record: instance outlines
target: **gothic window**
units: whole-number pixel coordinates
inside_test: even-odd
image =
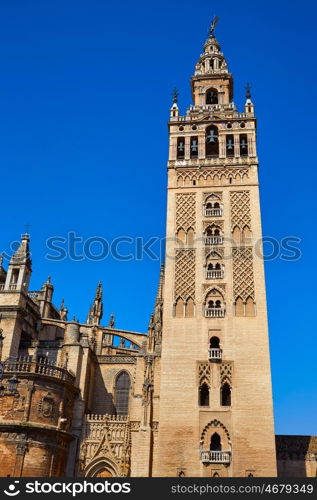
[[[233,157],[234,155],[234,136],[232,135],[227,135],[226,138],[226,156],[229,157]]]
[[[210,450],[213,451],[221,451],[221,439],[218,433],[215,432],[211,437],[210,444]]]
[[[215,303],[215,308],[220,308],[221,306],[221,301],[220,300],[216,300]]]
[[[191,136],[190,143],[190,156],[191,158],[195,158],[198,157],[198,137],[196,136],[192,137]]]
[[[206,93],[206,104],[218,104],[218,93],[216,89],[210,88],[212,89],[208,89]],[[212,70],[212,66],[211,64],[211,68]]]
[[[194,315],[194,302],[192,298],[190,297],[187,301],[185,307],[185,317],[193,317]]]
[[[185,138],[183,137],[179,137],[177,140],[177,159],[184,159],[185,157]]]
[[[225,382],[222,387],[221,390],[221,406],[231,406],[231,390],[230,385],[226,382]]]
[[[11,284],[17,284],[19,275],[19,269],[13,269],[12,271],[11,280]]]
[[[206,156],[209,157],[214,157],[219,155],[219,146],[218,135],[218,131],[217,127],[213,126],[211,126],[206,129],[206,135],[205,139],[206,143]]]
[[[115,402],[116,414],[119,415],[127,415],[128,411],[129,394],[131,382],[130,383],[130,378],[127,372],[123,371],[119,373],[116,379],[115,386],[115,399],[114,397]]]
[[[245,315],[248,316],[255,316],[255,305],[253,299],[250,297],[248,297],[246,301],[245,310]]]
[[[248,146],[247,135],[245,134],[241,134],[240,137],[240,156],[247,156],[248,154]]]
[[[187,232],[187,246],[193,246],[194,242],[194,230],[191,228],[189,228]]]
[[[175,313],[176,317],[184,317],[184,303],[182,299],[181,298],[177,298],[179,299],[176,302],[175,309]]]
[[[213,349],[219,349],[220,347],[220,341],[218,337],[214,336],[210,339],[210,348]]]
[[[241,298],[239,297],[238,297],[235,303],[235,312],[236,316],[244,316],[244,304]]]
[[[203,406],[204,407],[209,406],[209,388],[207,384],[208,383],[204,383],[200,386],[199,391],[199,406]]]

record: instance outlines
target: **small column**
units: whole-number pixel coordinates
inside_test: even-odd
[[[234,134],[234,154],[235,158],[239,158],[240,156],[240,135],[238,134]]]
[[[189,160],[190,158],[190,136],[186,136],[185,139],[185,160]]]

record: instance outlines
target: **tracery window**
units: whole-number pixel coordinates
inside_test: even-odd
[[[116,415],[128,415],[128,409],[129,397],[130,387],[131,383],[129,374],[125,371],[121,371],[118,375],[116,379],[115,386],[115,392],[114,399],[116,411]]]

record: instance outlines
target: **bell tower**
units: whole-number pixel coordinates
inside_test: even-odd
[[[233,79],[214,32],[217,19],[214,19],[190,83],[193,102],[183,117],[178,107],[176,91],[170,112],[169,131],[168,188],[166,264],[164,292],[159,427],[153,470],[155,476],[189,476],[211,477],[276,476],[276,465],[264,269],[259,249],[262,234],[261,230],[256,143],[256,119],[248,85],[244,112],[239,112],[233,100]]]

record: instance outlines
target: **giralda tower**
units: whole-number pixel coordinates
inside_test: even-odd
[[[214,21],[191,80],[192,102],[185,116],[180,116],[176,94],[170,111],[169,132],[167,237],[164,295],[158,447],[154,451],[153,476],[194,476],[211,477],[276,476],[276,465],[265,286],[263,261],[259,254],[259,244],[262,235],[259,203],[258,162],[256,147],[256,120],[249,87],[247,91],[244,113],[238,112],[233,100],[233,79],[214,33]]]

